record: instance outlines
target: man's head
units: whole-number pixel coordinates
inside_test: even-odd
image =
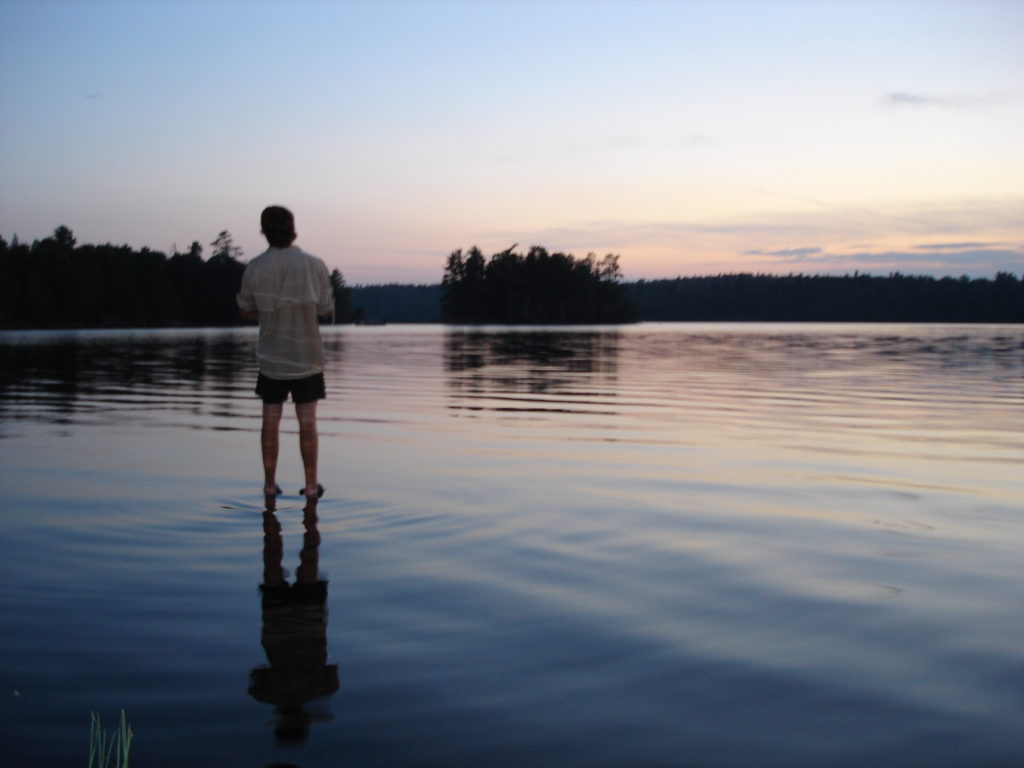
[[[289,210],[281,206],[269,206],[262,211],[261,218],[261,229],[269,244],[274,247],[285,248],[293,243],[296,237],[293,215]]]

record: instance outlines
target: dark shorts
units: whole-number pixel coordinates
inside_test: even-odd
[[[303,404],[325,398],[325,382],[323,372],[305,378],[284,380],[272,379],[259,373],[255,391],[262,399],[265,404],[280,404],[284,402],[290,393],[295,404]]]

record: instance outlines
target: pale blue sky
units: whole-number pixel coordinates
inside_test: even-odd
[[[599,1],[219,2],[1,0],[0,235],[32,241],[67,223],[81,242],[115,242],[169,251],[229,229],[250,258],[264,248],[257,221],[262,206],[281,202],[295,211],[302,246],[342,270],[350,282],[437,282],[448,251],[476,244],[489,253],[518,242],[574,252],[619,253],[628,279],[748,270],[992,275],[998,270],[1024,271],[1024,2],[846,2],[603,2]]]

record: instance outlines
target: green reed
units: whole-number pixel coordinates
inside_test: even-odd
[[[119,728],[110,734],[105,734],[101,725],[100,715],[96,712],[91,713],[89,768],[128,768],[129,753],[131,744],[134,734],[126,719],[125,710],[121,710]]]

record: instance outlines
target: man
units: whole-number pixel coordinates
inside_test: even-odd
[[[260,368],[255,392],[263,399],[261,442],[264,471],[264,493],[269,497],[283,493],[276,482],[280,424],[285,400],[291,393],[299,425],[299,440],[306,485],[298,492],[310,499],[319,498],[325,492],[317,477],[318,439],[316,420],[317,400],[325,397],[324,352],[317,319],[332,317],[334,309],[334,298],[327,268],[322,261],[293,245],[296,237],[293,214],[282,206],[269,206],[261,214],[261,229],[270,247],[246,266],[237,300],[242,317],[259,320],[257,355]]]

